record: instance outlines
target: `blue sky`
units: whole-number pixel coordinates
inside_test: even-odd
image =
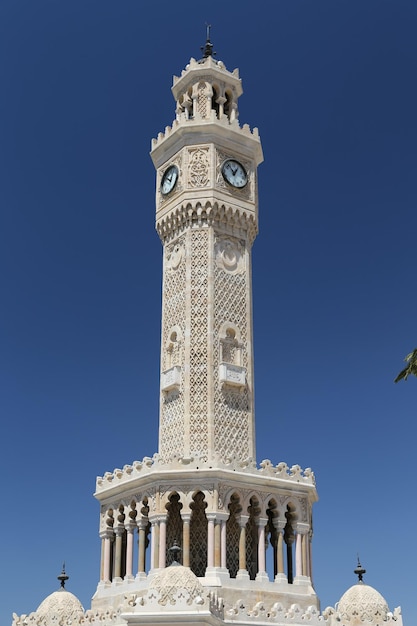
[[[146,2],[138,0],[0,0],[0,391],[2,490],[2,545],[0,624],[10,624],[12,611],[28,614],[58,585],[56,578],[65,559],[70,577],[68,586],[88,608],[98,580],[100,553],[98,534],[99,506],[92,496],[96,476],[157,451],[161,279],[161,245],[154,229],[154,170],[149,156],[150,140],[174,120],[175,103],[170,92],[173,74],[179,74],[191,56],[198,57],[205,38],[205,22],[211,22],[214,48],[229,70],[239,66],[245,92],[240,100],[240,121],[260,129],[265,161],[260,168],[260,232],[253,251],[257,458],[314,468],[320,499],[315,506],[313,556],[315,586],[323,607],[333,605],[353,582],[357,552],[368,572],[365,579],[385,596],[391,609],[401,604],[406,625],[416,622],[415,573],[417,550],[415,483],[417,380],[393,385],[405,354],[416,346],[417,128],[417,4],[412,0],[285,0],[211,4],[209,15],[199,3]]]

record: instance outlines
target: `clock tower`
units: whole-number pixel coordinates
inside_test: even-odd
[[[258,194],[257,169],[263,158],[258,130],[240,124],[238,102],[243,90],[238,70],[230,71],[212,56],[212,43],[207,40],[202,60],[191,59],[179,77],[174,77],[172,91],[176,105],[174,122],[152,141],[151,156],[156,169],[156,228],[163,246],[163,285],[161,346],[159,448],[156,454],[98,477],[95,496],[100,502],[100,536],[102,541],[100,580],[92,604],[93,611],[125,611],[128,623],[159,623],[161,607],[194,603],[206,607],[212,623],[222,623],[227,611],[239,623],[262,602],[268,611],[286,611],[293,626],[292,606],[299,615],[318,616],[318,600],[312,584],[312,505],[318,499],[312,470],[264,460],[258,466],[255,459],[254,387],[251,251],[258,229]],[[168,567],[174,559],[182,564],[180,569]]]
[[[164,247],[161,358],[161,385],[159,435],[159,454],[165,461],[178,454],[187,458],[199,456],[202,460],[212,462],[234,458],[251,462],[255,456],[251,267],[251,248],[258,229],[257,166],[264,160],[257,128],[252,132],[247,125],[241,128],[238,119],[238,100],[243,91],[238,71],[230,72],[211,55],[211,45],[206,45],[204,58],[199,61],[192,59],[180,77],[174,77],[172,90],[176,103],[176,120],[152,144],[151,156],[157,171],[156,194],[156,227]]]

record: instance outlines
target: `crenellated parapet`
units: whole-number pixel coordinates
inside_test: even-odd
[[[208,56],[198,61],[192,57],[179,77],[173,76],[173,85],[172,90],[175,98],[182,89],[184,92],[184,83],[186,88],[195,82],[193,75],[201,76],[201,71],[214,72],[219,76],[219,80],[223,79],[224,83],[229,82],[234,88],[238,97],[242,94],[241,81],[239,74],[239,69],[235,68],[232,72],[227,69],[225,64],[222,60],[217,60],[212,56]]]
[[[311,626],[325,626],[327,622],[320,613],[316,606],[312,605],[305,608],[295,603],[290,605],[289,607],[280,602],[273,603],[272,606],[264,602],[258,602],[253,606],[249,607],[240,599],[233,607],[226,612],[226,620],[238,624],[276,624],[283,625],[305,624]]]
[[[159,147],[172,136],[183,127],[186,128],[193,125],[193,130],[200,130],[195,128],[199,124],[201,124],[202,119],[188,119],[184,113],[180,113],[171,125],[166,126],[164,131],[159,132],[156,138],[151,138],[151,150],[153,151]],[[245,123],[241,126],[236,122],[231,128],[236,132],[243,136],[242,137],[258,142],[260,141],[259,130],[256,126],[251,129],[250,125]],[[207,118],[205,124],[214,122],[222,127],[230,127],[230,122],[226,119],[218,120],[217,116],[215,111],[211,111]],[[206,125],[204,129],[206,133],[207,131]]]
[[[21,615],[13,614],[13,619],[12,626],[66,626],[71,624],[73,626],[118,626],[125,625],[126,621],[121,618],[121,607],[114,609],[107,609],[103,611],[99,611],[87,610],[83,615],[64,619],[61,613],[50,613],[47,615],[41,615],[37,612]]]
[[[338,603],[335,607],[327,607],[323,612],[323,618],[328,626],[374,626],[381,623],[385,626],[403,626],[401,607],[397,607],[392,612],[388,610],[380,613],[376,611],[371,613],[367,613],[363,611],[363,607],[359,605],[355,607],[355,609],[352,615],[346,615],[339,611]]]
[[[106,473],[96,479],[96,496],[119,485],[125,484],[140,478],[150,476],[155,473],[161,474],[165,472],[170,473],[177,471],[188,471],[194,474],[196,471],[209,472],[213,469],[213,461],[206,461],[196,455],[192,457],[183,457],[179,455],[174,455],[166,461],[156,454],[152,457],[146,457],[141,461],[134,461],[133,463]],[[298,465],[288,466],[284,461],[275,465],[269,460],[263,460],[258,467],[253,459],[247,459],[243,461],[237,458],[229,458],[225,459],[216,459],[215,468],[241,474],[263,477],[271,477],[295,485],[300,484],[315,487],[315,479],[314,472],[309,468],[303,469]]]
[[[300,624],[307,626],[351,626],[352,622],[341,616],[336,608],[328,607],[321,613],[315,605],[303,606],[297,603],[288,605],[282,602],[257,601],[252,603],[246,599],[239,599],[230,607],[225,607],[223,599],[215,593],[202,588],[200,593],[195,593],[185,585],[183,586],[173,586],[162,589],[151,588],[145,593],[126,593],[118,608],[99,611],[88,610],[81,616],[71,619],[72,626],[121,626],[132,624],[147,624],[157,617],[164,622],[177,623],[192,620],[197,613],[201,623],[215,623],[232,624],[244,626],[274,624],[278,626],[294,626]],[[36,611],[29,614],[18,615],[14,613],[12,626],[56,626],[63,623],[60,614],[39,615]],[[380,617],[385,626],[402,626],[403,622],[400,606]],[[375,626],[376,617],[357,615],[355,626]]]

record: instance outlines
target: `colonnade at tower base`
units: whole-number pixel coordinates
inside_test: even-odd
[[[269,461],[263,461],[258,468],[253,461],[230,460],[215,464],[196,458],[176,458],[164,463],[157,455],[97,478],[96,495],[101,504],[100,534],[102,545],[100,581],[92,603],[92,609],[103,610],[120,606],[132,595],[144,598],[159,574],[177,567],[172,561],[178,562],[200,581],[205,593],[220,591],[225,610],[231,610],[244,601],[252,607],[261,600],[270,607],[278,602],[288,610],[295,603],[304,612],[309,606],[318,610],[318,602],[312,583],[311,526],[311,508],[317,497],[313,472],[298,466],[288,467],[284,462],[275,466]]]

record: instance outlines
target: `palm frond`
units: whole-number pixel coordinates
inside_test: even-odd
[[[402,370],[400,372],[394,380],[394,383],[396,383],[403,379],[407,380],[408,376],[413,375],[417,377],[417,347],[405,357],[404,361],[409,364]]]

